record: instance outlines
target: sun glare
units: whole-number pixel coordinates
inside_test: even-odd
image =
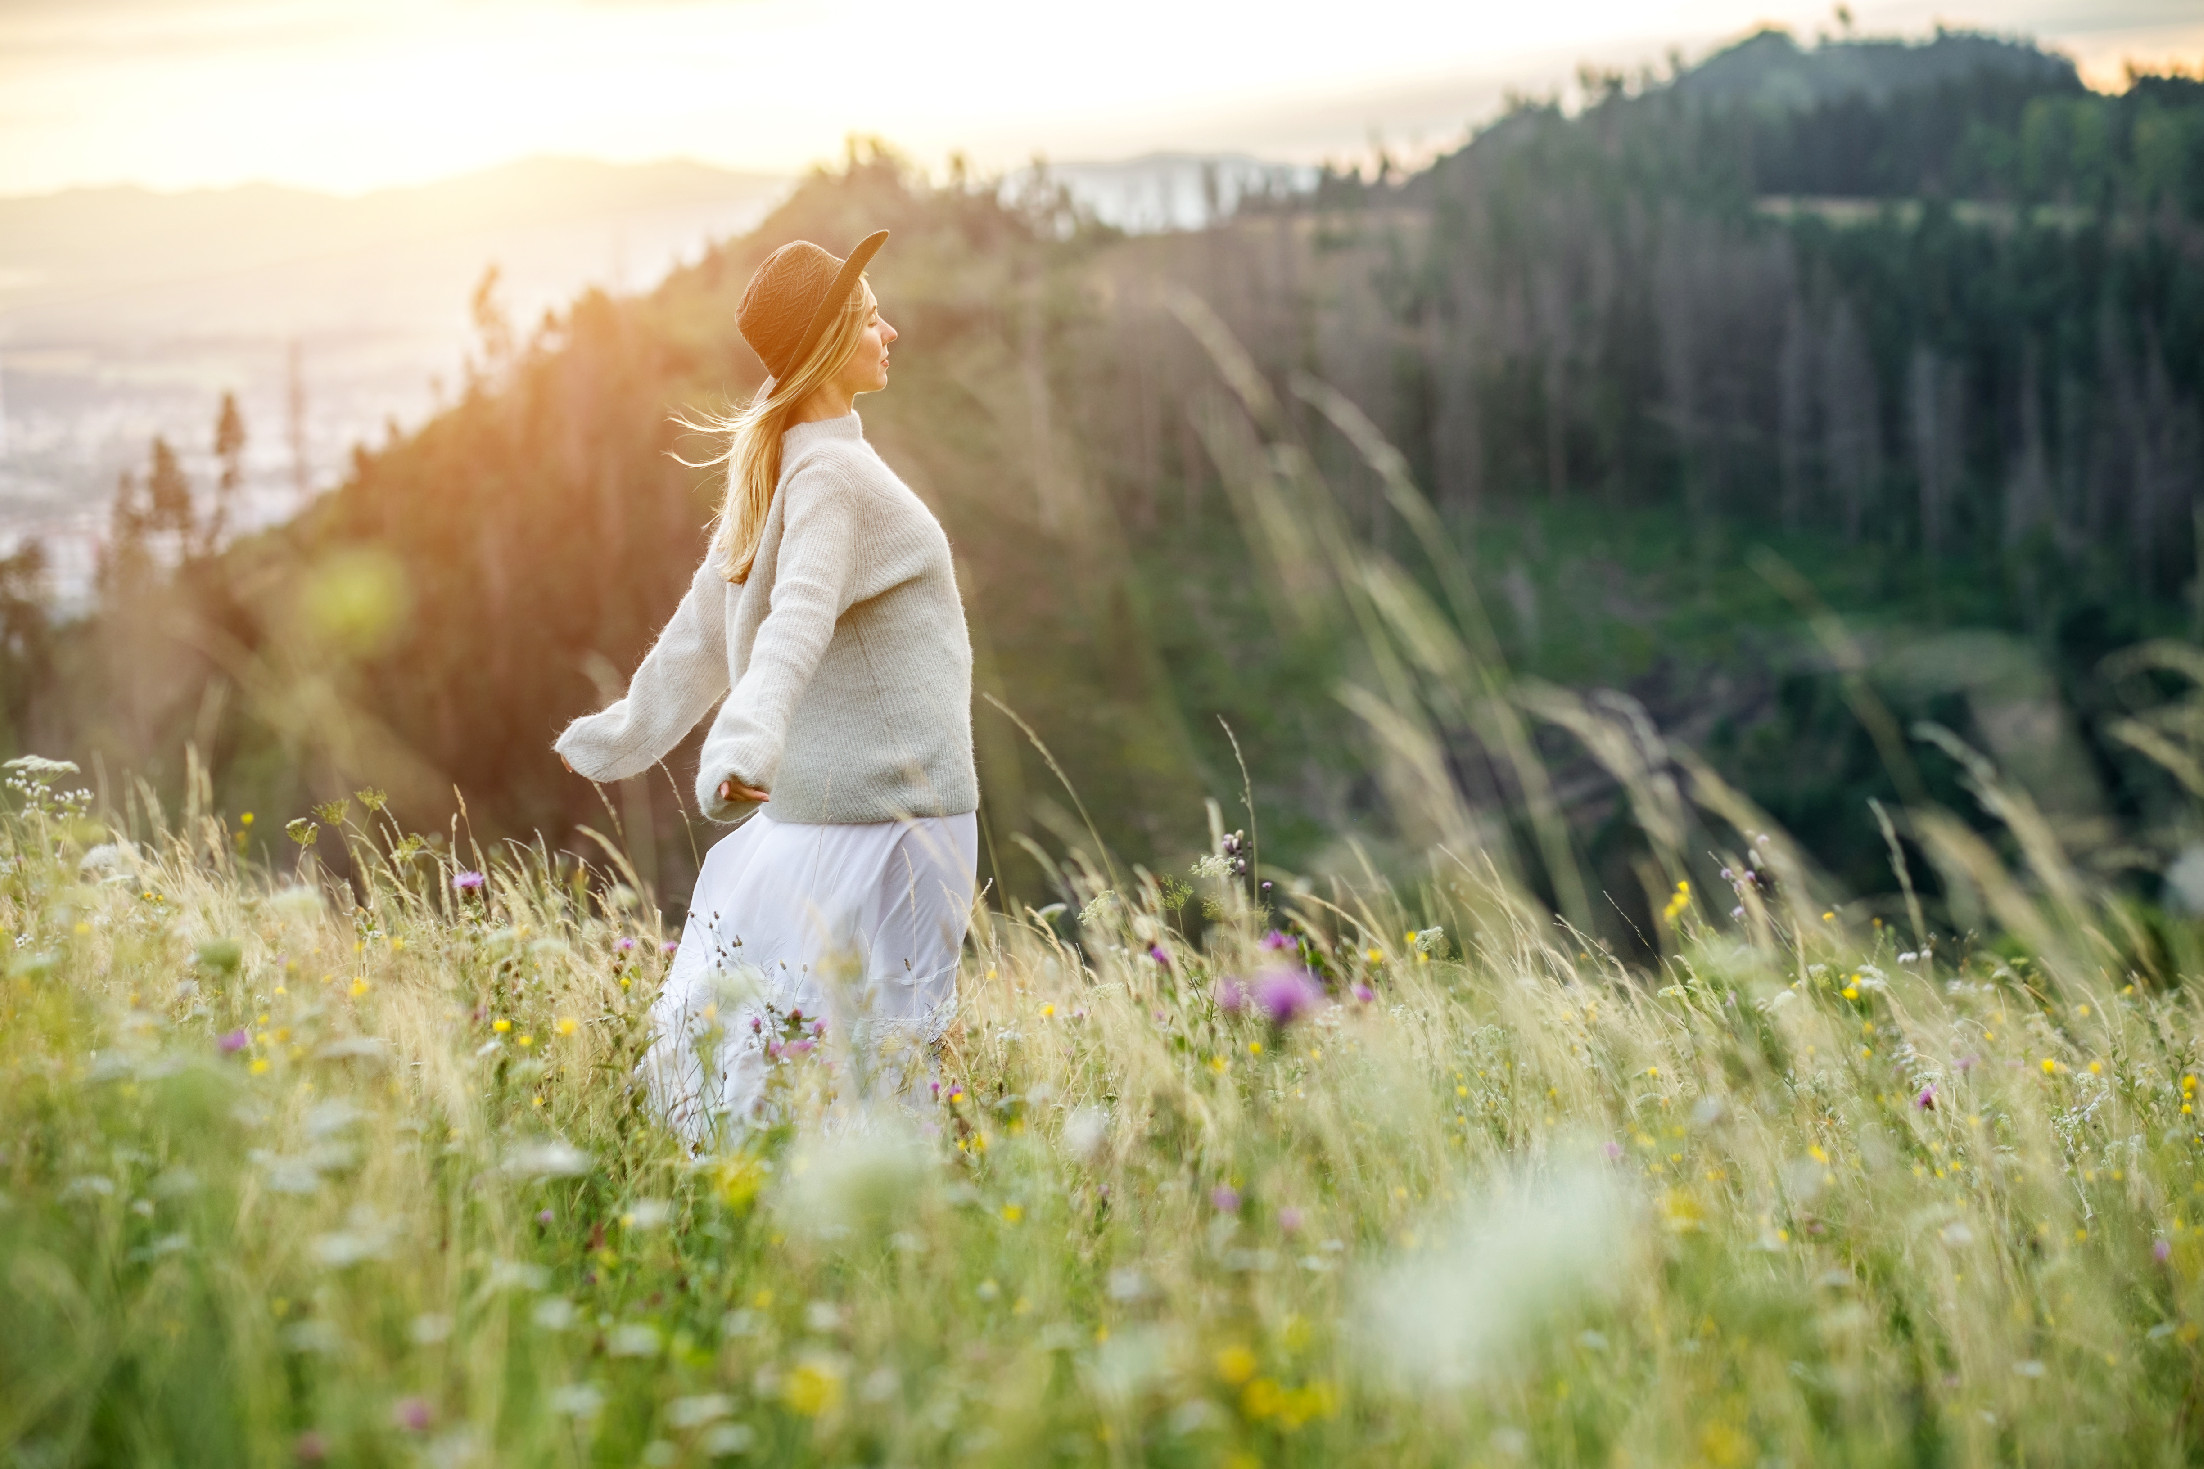
[[[1459,133],[1509,89],[1563,89],[1578,65],[1657,66],[1672,47],[1694,52],[1768,21],[1810,36],[1838,25],[1819,0],[1760,7],[1751,0],[1594,0],[1565,8],[1375,0],[1354,7],[1133,0],[1103,12],[970,0],[915,6],[868,1],[610,5],[499,0],[466,6],[222,0],[89,7],[35,0],[0,11],[0,193],[124,179],[172,187],[268,179],[348,192],[435,177],[536,153],[628,160],[681,155],[741,168],[788,171],[836,153],[849,133],[880,134],[925,160],[962,149],[984,166],[1013,167],[1040,151],[1059,158],[1277,142],[1261,151],[1307,157],[1363,150],[1374,134]],[[2116,81],[2123,58],[2162,62],[2204,47],[2204,23],[2173,24],[2131,0],[2132,16],[2071,0],[2022,0],[1969,15],[1932,15],[1915,0],[1854,7],[1861,29],[1919,32],[1938,21],[2033,33],[2068,47],[2098,83]]]

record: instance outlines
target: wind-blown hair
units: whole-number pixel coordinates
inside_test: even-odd
[[[875,297],[862,275],[839,314],[808,356],[784,378],[768,377],[747,404],[731,414],[675,415],[673,421],[696,432],[727,435],[727,447],[719,454],[703,461],[679,460],[693,469],[725,463],[728,467],[727,488],[714,524],[710,556],[729,583],[743,583],[750,574],[781,471],[781,440],[794,409],[814,391],[833,379],[851,356],[875,308]]]

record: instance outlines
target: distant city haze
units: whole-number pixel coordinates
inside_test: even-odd
[[[933,167],[960,149],[981,167],[1019,167],[1033,156],[1109,159],[1159,149],[1250,152],[1303,162],[1369,152],[1374,136],[1411,151],[1443,147],[1496,108],[1505,90],[1566,91],[1579,62],[1629,69],[1659,64],[1673,48],[1693,57],[1762,23],[1786,24],[1806,40],[1845,24],[1823,0],[1585,0],[1546,6],[1448,0],[1365,0],[1350,6],[1219,0],[1126,0],[1109,7],[1037,7],[1008,0],[736,0],[443,0],[7,0],[0,20],[0,195],[124,181],[174,189],[264,180],[340,192],[421,183],[542,154],[624,161],[687,157],[741,171],[788,173],[837,154],[848,133],[879,134]],[[1923,34],[1938,24],[2028,35],[2071,54],[2093,85],[2116,86],[2126,62],[2160,66],[2204,57],[2204,11],[2191,0],[2013,0],[1953,8],[1939,0],[1862,0],[1848,14],[1859,31]]]

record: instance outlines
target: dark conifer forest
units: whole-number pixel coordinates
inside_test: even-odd
[[[1123,237],[1046,188],[927,182],[882,144],[813,175],[767,223],[634,299],[590,295],[538,323],[507,321],[491,282],[475,303],[481,343],[461,400],[419,430],[359,448],[346,482],[280,530],[224,540],[221,485],[186,485],[166,444],[122,489],[95,614],[54,627],[31,607],[36,552],[0,564],[0,649],[9,745],[148,775],[167,799],[198,783],[280,857],[285,820],[370,786],[413,826],[596,853],[583,826],[623,841],[664,904],[678,909],[710,829],[684,809],[691,759],[602,794],[561,770],[548,744],[565,720],[612,697],[687,583],[719,486],[669,415],[741,399],[760,372],[734,329],[734,304],[763,253],[797,235],[840,249],[874,227],[895,231],[871,276],[902,338],[893,389],[859,405],[874,443],[942,517],[958,553],[976,645],[986,873],[1018,898],[1049,901],[1049,863],[1095,831],[1120,858],[1167,871],[1206,846],[1212,797],[1281,873],[1385,865],[1410,848],[1370,721],[1348,692],[1389,677],[1351,617],[1310,615],[1284,535],[1246,487],[1291,461],[1322,482],[1343,532],[1394,562],[1521,689],[1616,690],[1659,746],[1701,756],[1860,894],[1892,891],[1892,848],[1873,812],[1927,798],[1975,815],[1966,750],[2026,791],[2069,848],[2152,905],[2190,834],[2172,826],[2176,776],[2136,744],[2164,687],[2122,650],[2204,629],[2204,82],[2144,75],[2117,96],[2088,91],[2062,57],[1980,34],[1802,45],[1769,31],[1666,78],[1589,74],[1582,108],[1523,101],[1423,171],[1326,172],[1313,194],[1254,198],[1205,231]],[[1534,872],[1538,803],[1550,799],[1621,935],[1646,908],[1625,791],[1560,726],[1530,726],[1551,789],[1540,797],[1480,719],[1429,708],[1452,780]],[[1436,520],[1401,497],[1401,469]]]

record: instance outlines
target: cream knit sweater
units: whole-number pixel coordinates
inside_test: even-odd
[[[794,426],[783,435],[781,473],[751,573],[743,584],[728,583],[709,555],[619,702],[570,724],[555,745],[578,772],[598,782],[628,778],[660,761],[724,694],[704,745],[696,785],[699,806],[714,821],[740,821],[758,806],[720,800],[717,787],[728,779],[771,793],[765,807],[780,822],[847,824],[972,812],[979,802],[970,725],[971,651],[946,536],[929,510],[871,449],[855,414]]]

